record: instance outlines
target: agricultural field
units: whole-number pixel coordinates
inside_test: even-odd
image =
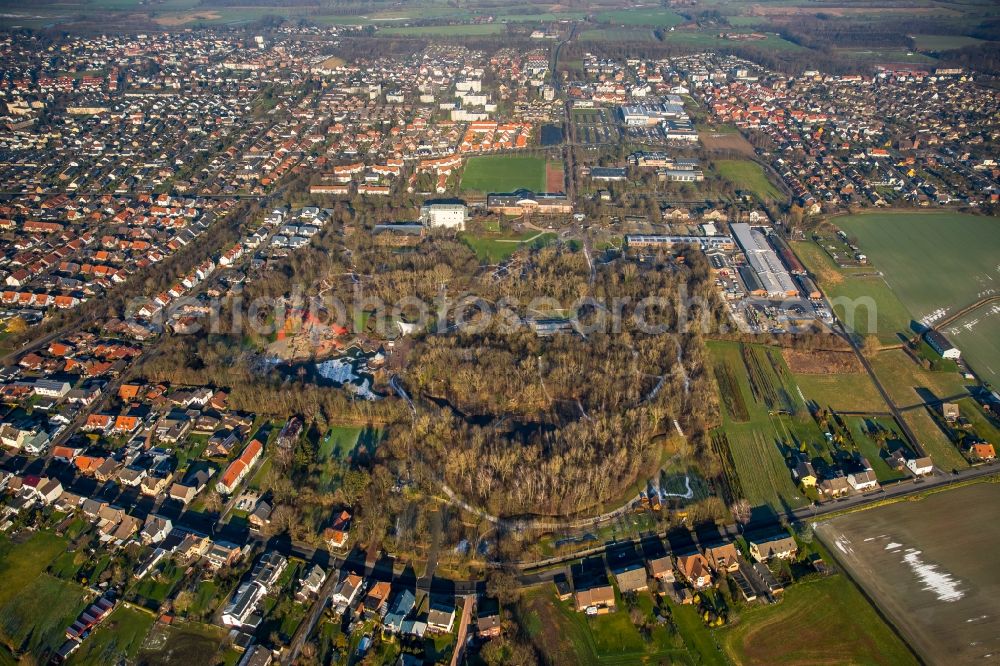
[[[582,41],[611,41],[634,42],[654,41],[655,37],[651,29],[640,27],[632,27],[630,28],[598,28],[585,30],[577,37]]]
[[[816,535],[918,654],[925,664],[960,664],[985,663],[1000,652],[1000,634],[996,618],[1000,612],[1000,584],[993,561],[982,554],[995,552],[1000,545],[1000,525],[993,518],[1000,491],[996,483],[983,482],[834,518],[816,525]],[[839,641],[840,650],[870,643],[875,638],[877,652],[851,660],[855,663],[912,663],[895,639],[881,638],[883,625],[874,612],[859,605],[832,609],[835,614],[827,620],[786,622],[782,626],[795,628],[796,634],[783,636],[786,645],[802,637],[822,640],[822,636],[809,636],[809,627],[822,627],[824,631],[840,622],[860,620],[850,633],[851,639]],[[809,609],[820,613],[830,606],[806,591]],[[798,585],[788,589],[782,608],[792,599]]]
[[[817,279],[820,287],[829,300],[838,319],[861,339],[870,334],[875,335],[882,344],[897,344],[913,335],[911,323],[912,316],[883,278],[873,273],[874,269],[862,267],[840,268],[823,248],[813,241],[792,242],[793,250],[803,264]]]
[[[540,157],[488,156],[478,156],[467,159],[460,186],[463,192],[501,193],[513,192],[519,189],[526,189],[536,192],[544,192],[546,185],[546,160]]]
[[[609,23],[617,25],[667,27],[679,25],[684,22],[684,18],[671,10],[652,8],[644,8],[640,9],[626,9],[614,11],[606,11],[598,13],[595,18],[598,23]]]
[[[723,178],[731,182],[737,190],[749,191],[762,200],[779,200],[783,198],[776,186],[769,181],[762,167],[754,162],[747,160],[717,160],[712,163],[714,170]]]
[[[905,644],[882,619],[850,581],[841,574],[799,582],[785,590],[780,604],[753,607],[741,612],[738,621],[718,631],[724,651],[732,662],[747,665],[769,665],[775,663],[775,655],[781,655],[781,663],[790,666],[829,663],[878,664],[889,666],[918,663]]]
[[[411,36],[416,37],[439,36],[445,37],[452,36],[480,36],[500,34],[507,30],[503,24],[495,23],[491,24],[463,24],[431,26],[389,27],[379,29],[378,34],[397,36]]]
[[[915,35],[913,38],[916,48],[923,51],[933,51],[935,52],[961,48],[968,46],[973,46],[984,43],[984,40],[978,39],[973,37],[958,35]]]
[[[854,239],[875,267],[883,273],[890,287],[917,320],[933,322],[943,314],[955,311],[996,290],[995,281],[1000,275],[1000,268],[996,259],[1000,254],[1000,226],[994,218],[946,212],[923,213],[876,213],[836,218],[836,224]]]
[[[517,250],[528,245],[544,245],[556,238],[556,234],[548,232],[541,232],[529,231],[524,233],[511,235],[493,234],[462,234],[461,238],[476,254],[480,261],[489,264],[498,264],[510,257]]]
[[[673,45],[700,48],[724,47],[734,48],[742,46],[751,46],[763,50],[794,51],[804,48],[775,34],[768,34],[765,39],[757,40],[735,40],[718,37],[718,30],[693,31],[682,30],[675,30],[664,34],[663,43]]]
[[[779,350],[762,346],[723,342],[712,342],[708,345],[723,410],[723,424],[712,433],[713,446],[723,459],[731,495],[746,498],[753,507],[767,508],[781,514],[787,507],[796,508],[806,505],[810,502],[796,486],[786,460],[786,455],[798,450],[804,444],[817,446],[824,437],[810,415]]]
[[[951,342],[962,351],[962,356],[981,378],[996,386],[1000,386],[1000,303],[995,302],[974,310],[948,326],[943,331]]]

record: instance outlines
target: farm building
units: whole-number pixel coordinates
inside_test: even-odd
[[[925,334],[925,339],[932,348],[945,359],[958,360],[961,355],[961,351],[953,346],[940,332],[932,329]]]

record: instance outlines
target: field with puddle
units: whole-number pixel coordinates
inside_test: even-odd
[[[1000,663],[1000,572],[995,561],[1000,548],[1000,521],[995,520],[1000,502],[1000,485],[985,483],[940,493],[912,502],[904,502],[851,514],[817,524],[816,533],[840,563],[860,585],[918,654],[928,663],[980,664]]]

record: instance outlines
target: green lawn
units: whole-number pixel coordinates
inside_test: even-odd
[[[0,538],[0,580],[5,581],[0,587],[0,606],[24,594],[36,577],[46,570],[49,565],[66,550],[66,541],[52,532],[34,532],[22,543],[15,543],[5,536]]]
[[[498,264],[512,255],[515,251],[527,245],[544,245],[557,237],[555,233],[529,231],[519,235],[484,235],[462,234],[461,238],[476,254],[480,261],[490,264]]]
[[[737,190],[749,191],[762,200],[779,200],[783,198],[780,191],[769,181],[762,167],[756,163],[748,160],[718,160],[713,162],[714,169],[721,177],[731,182]]]
[[[950,341],[962,351],[962,356],[983,380],[991,383],[995,386],[1000,386],[1000,310],[995,302],[971,312],[949,326],[944,331]]]
[[[517,157],[496,155],[469,157],[466,163],[461,182],[462,191],[472,191],[488,193],[500,193],[513,192],[519,189],[526,189],[536,192],[544,192],[546,188],[546,160],[540,157]]]
[[[121,660],[133,661],[155,620],[151,614],[133,607],[119,606],[112,613],[68,660],[69,664],[84,664],[98,666],[115,663]]]
[[[655,38],[650,28],[637,27],[627,28],[604,28],[588,29],[579,34],[580,41],[610,41],[633,42],[653,41]]]
[[[741,612],[738,622],[719,631],[724,650],[731,661],[748,666],[775,664],[775,655],[780,655],[780,663],[787,666],[829,663],[896,666],[917,663],[916,658],[848,579],[840,574],[827,577],[799,582],[785,590],[781,603],[765,606],[755,606]]]
[[[881,397],[867,373],[863,372],[854,373],[824,374],[795,374],[795,380],[807,400],[813,400],[822,408],[828,408],[838,411],[883,411],[885,407]]]
[[[936,398],[967,395],[966,385],[970,383],[956,372],[927,370],[918,365],[901,349],[892,349],[877,353],[870,359],[875,372],[895,403],[900,406],[908,406],[924,402],[924,397],[917,389],[928,391]]]

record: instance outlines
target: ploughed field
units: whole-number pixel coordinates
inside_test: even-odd
[[[887,618],[927,663],[974,664],[996,663],[1000,658],[1000,577],[997,573],[994,555],[1000,548],[1000,526],[994,518],[1000,495],[1000,484],[984,483],[934,494],[917,501],[900,503],[838,517],[817,525],[816,532],[832,554],[869,595]]]

